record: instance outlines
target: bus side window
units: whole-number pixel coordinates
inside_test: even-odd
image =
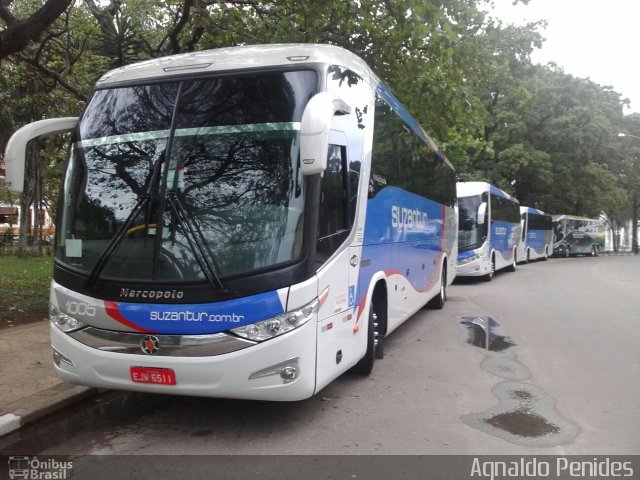
[[[350,189],[346,158],[346,147],[337,145],[329,145],[328,156],[328,163],[322,179],[318,229],[317,254],[317,261],[323,263],[333,254],[349,235],[352,219],[351,210],[348,199]]]

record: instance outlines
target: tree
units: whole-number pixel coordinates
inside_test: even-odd
[[[619,173],[623,183],[627,190],[629,199],[629,206],[631,221],[631,236],[632,249],[636,255],[639,249],[638,240],[638,225],[640,213],[640,114],[635,114],[624,117],[622,124],[623,133],[629,134],[628,138],[620,139],[620,147],[622,159]]]
[[[112,0],[105,2],[86,0],[65,10],[18,52],[5,57],[0,75],[0,142],[22,124],[45,117],[77,114],[97,78],[109,68],[170,54],[243,44],[295,42],[327,43],[345,47],[362,57],[408,108],[450,158],[463,178],[489,181],[514,194],[522,203],[556,213],[572,213],[596,216],[605,211],[613,223],[631,214],[632,187],[627,162],[631,155],[610,139],[623,125],[620,94],[585,79],[576,79],[553,65],[531,65],[530,53],[542,44],[538,22],[521,27],[506,25],[488,17],[479,7],[485,0],[365,0],[337,2],[326,0],[183,0],[175,2],[160,0]],[[41,7],[33,0],[0,0],[0,16],[10,28],[11,16],[29,18]],[[45,169],[59,163],[49,151],[41,151],[36,157]],[[54,191],[44,173],[43,203],[55,205],[46,192]]]
[[[6,26],[3,30],[0,30],[0,59],[19,52],[26,48],[29,43],[39,38],[71,4],[73,0],[47,0],[43,6],[33,13],[21,20],[15,17],[10,7],[14,0],[0,0],[0,19],[2,19]]]
[[[72,77],[74,67],[83,55],[86,43],[82,36],[87,31],[79,20],[81,11],[77,9],[68,9],[57,18],[37,40],[28,44],[20,51],[2,60],[3,68],[0,74],[0,139],[4,145],[13,131],[25,124],[45,117],[54,117],[78,112],[85,95],[68,80]],[[25,187],[20,199],[21,213],[18,251],[21,256],[26,255],[29,235],[33,233],[35,254],[40,252],[40,224],[36,222],[35,232],[29,232],[29,212],[33,207],[36,219],[40,219],[40,213],[45,203],[55,203],[44,198],[42,194],[48,190],[43,184],[43,180],[51,176],[45,175],[46,169],[42,161],[42,155],[36,150],[30,150],[26,171]],[[15,9],[21,11],[28,11],[32,10],[30,2],[22,2],[14,5]],[[74,24],[74,34],[71,33],[70,24]]]

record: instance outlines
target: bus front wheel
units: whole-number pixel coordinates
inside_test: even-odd
[[[484,275],[483,279],[488,282],[492,281],[493,278],[495,273],[495,257],[493,256],[491,257],[490,272],[485,275]]]
[[[383,355],[383,336],[380,318],[375,306],[375,299],[372,300],[369,310],[367,337],[367,348],[364,356],[351,370],[352,373],[363,375],[369,375],[372,371],[375,359],[382,359]]]
[[[510,272],[515,272],[517,268],[517,262],[516,251],[514,248],[513,253],[513,259],[512,264],[507,267],[507,270]]]

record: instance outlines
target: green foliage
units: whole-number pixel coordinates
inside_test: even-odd
[[[0,312],[1,320],[5,320],[11,317],[16,313],[36,311],[46,312],[49,298],[49,285],[53,268],[52,259],[48,257],[21,259],[13,257],[0,256],[0,270],[2,274],[0,278]]]
[[[480,7],[491,2],[482,0],[286,0],[175,0],[135,0],[103,2],[87,0],[76,4],[55,22],[41,41],[4,61],[0,70],[0,145],[19,125],[44,117],[76,115],[97,78],[109,68],[163,55],[235,45],[292,42],[327,43],[345,47],[362,57],[408,108],[455,164],[461,178],[489,181],[514,194],[522,203],[556,213],[569,213],[596,216],[604,210],[611,219],[630,218],[632,198],[639,191],[640,140],[614,138],[619,130],[640,136],[640,116],[621,116],[625,101],[610,88],[568,75],[555,65],[531,65],[531,52],[542,45],[541,22],[517,27],[491,20]],[[41,153],[46,165],[45,198],[52,207],[61,157],[49,143]],[[11,7],[26,15],[40,4],[35,0],[16,0]]]

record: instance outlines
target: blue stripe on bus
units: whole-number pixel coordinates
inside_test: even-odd
[[[439,263],[443,251],[451,248],[445,236],[444,225],[446,208],[433,201],[408,192],[397,187],[385,187],[372,199],[368,200],[358,285],[356,305],[364,305],[367,290],[375,273],[383,271],[387,276],[402,275],[417,292],[425,292],[433,279],[433,275],[439,271]]]
[[[541,255],[544,254],[544,250],[546,245],[550,243],[551,237],[551,230],[528,230],[527,235],[526,243],[528,247],[533,249],[536,253]]]
[[[147,304],[115,302],[116,312],[107,307],[107,313],[115,320],[142,331],[163,334],[208,334],[220,332],[270,318],[284,313],[284,308],[276,291],[272,291],[252,296],[212,303],[202,304]]]
[[[515,236],[514,230],[521,225],[508,222],[498,221],[494,221],[491,226],[490,243],[491,249],[499,251],[505,259],[512,259],[513,255],[513,250],[520,235]]]

